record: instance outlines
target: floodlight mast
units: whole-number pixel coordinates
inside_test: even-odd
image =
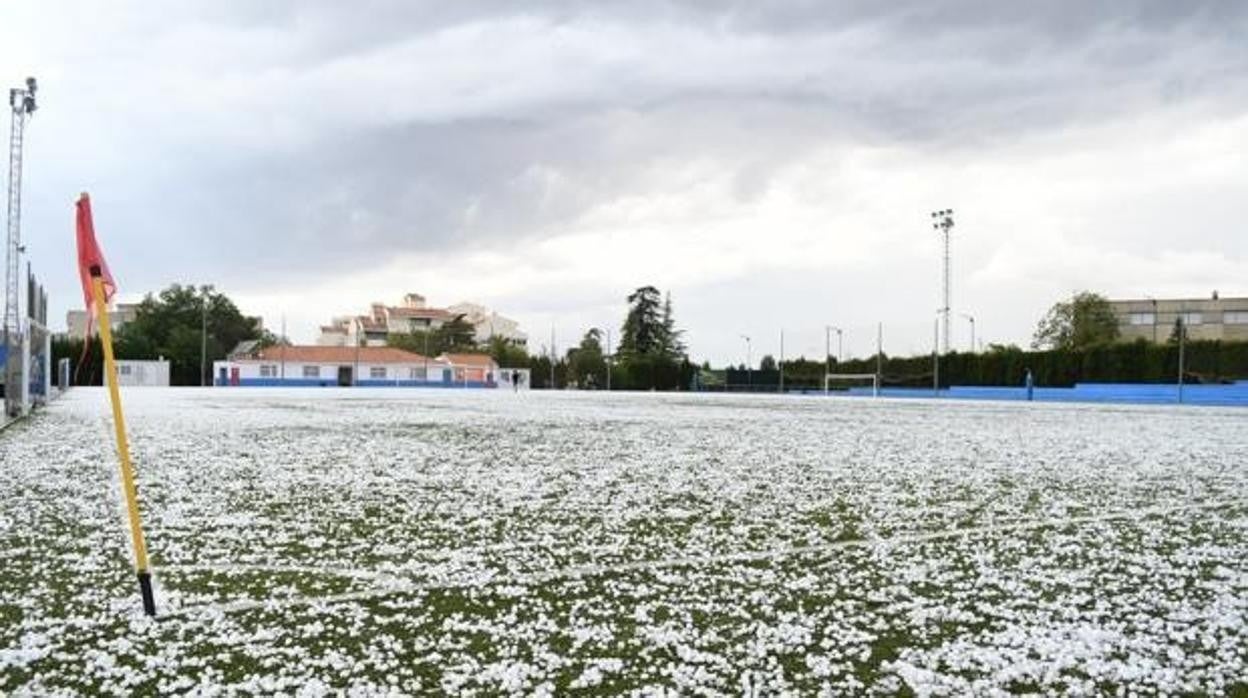
[[[831,373],[831,361],[830,340],[831,332],[836,331],[838,338],[838,351],[837,355],[838,370],[840,364],[843,360],[843,329],[829,325],[825,327],[825,395],[828,391],[827,386],[827,378]]]
[[[21,244],[20,230],[21,208],[21,190],[24,132],[26,124],[37,107],[36,99],[37,85],[35,78],[27,77],[24,88],[10,88],[11,126],[9,148],[9,183],[7,197],[6,282],[4,321],[4,338],[8,351],[5,373],[6,383],[6,412],[12,416],[20,407],[20,392],[17,388],[20,359],[16,350],[21,345],[20,294],[20,255],[24,250]]]
[[[951,270],[950,231],[954,226],[953,213],[952,209],[933,211],[931,214],[933,229],[943,235],[943,278],[942,282],[943,300],[940,312],[943,316],[943,324],[941,340],[941,353],[948,353],[949,349],[951,295]]]

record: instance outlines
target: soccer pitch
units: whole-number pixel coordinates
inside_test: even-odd
[[[377,390],[128,390],[124,394],[160,611],[155,621],[142,616],[120,500],[105,392],[81,387],[0,436],[0,693],[231,694],[597,693],[966,695],[999,691],[1098,694],[1125,687],[1222,695],[1248,692],[1248,414],[1232,409],[933,402],[806,397]]]

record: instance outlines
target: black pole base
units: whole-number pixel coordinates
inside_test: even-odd
[[[140,588],[145,614],[149,616],[155,616],[156,610],[150,572],[141,570],[138,574]]]

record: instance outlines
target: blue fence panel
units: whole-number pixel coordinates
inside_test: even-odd
[[[1034,388],[1033,401],[1144,404],[1183,404],[1225,406],[1248,406],[1248,381],[1239,381],[1232,384],[1196,384],[1183,386],[1181,393],[1177,384],[1080,383],[1070,388]],[[898,398],[928,398],[1015,401],[1027,400],[1027,390],[1022,387],[998,386],[952,386],[940,391],[938,395],[930,389],[918,388],[881,388],[880,396]],[[850,396],[871,396],[872,390],[868,387],[853,387],[847,391]]]

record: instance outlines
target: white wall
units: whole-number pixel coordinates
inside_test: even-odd
[[[170,385],[170,361],[117,360],[118,385],[123,386],[166,387]]]
[[[260,379],[284,379],[293,381],[314,380],[337,382],[339,367],[350,366],[354,375],[357,368],[355,362],[341,363],[309,363],[294,361],[267,361],[246,360],[242,361],[214,361],[213,370],[214,385],[220,377],[221,368],[225,369],[227,383],[230,379],[231,369],[237,368],[239,380]],[[371,376],[373,367],[384,369],[385,373],[384,381],[396,381],[423,380],[422,372],[426,365],[424,361],[412,363],[371,363],[362,361],[358,364],[358,373],[354,376],[356,381],[382,380]],[[443,376],[442,371],[451,367],[447,363],[429,360],[427,381],[440,382]],[[305,366],[317,367],[317,376],[305,376],[304,371]],[[262,375],[261,366],[274,366],[274,375]],[[418,374],[413,378],[411,372],[415,368]]]
[[[344,332],[327,332],[323,331],[318,335],[317,345],[322,346],[347,346],[347,334]]]
[[[513,389],[528,390],[531,386],[531,378],[530,369],[524,368],[511,369],[509,368],[499,368],[496,373],[496,384],[498,389],[515,390]],[[515,386],[512,385],[513,373],[520,374]]]

